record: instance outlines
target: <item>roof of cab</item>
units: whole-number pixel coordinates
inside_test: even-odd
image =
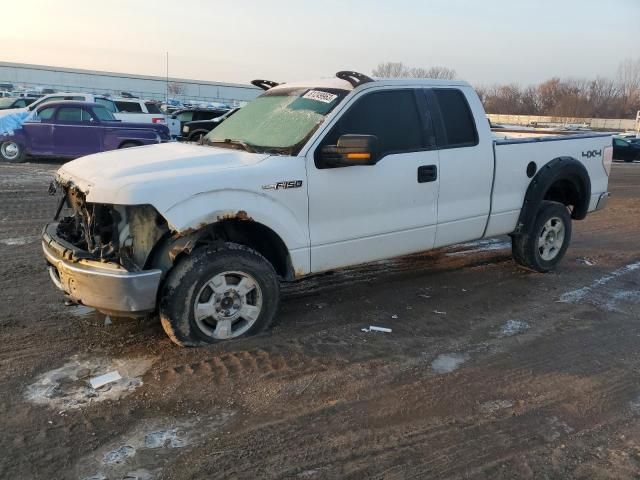
[[[362,86],[403,86],[428,87],[447,86],[470,87],[468,82],[457,80],[416,79],[412,78],[381,79],[377,78],[371,82],[363,83],[355,87],[347,81],[334,77],[308,81],[301,81],[281,84],[271,88],[267,91],[274,91],[282,89],[297,88],[318,88],[339,89],[349,91]]]

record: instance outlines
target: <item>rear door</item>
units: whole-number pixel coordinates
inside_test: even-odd
[[[311,250],[311,270],[318,271],[391,257],[432,248],[436,234],[439,159],[434,140],[423,117],[428,114],[420,105],[425,103],[421,91],[411,88],[366,90],[349,101],[344,112],[337,118],[319,143],[311,149],[307,157],[309,204],[309,223]],[[365,134],[378,136],[380,159],[375,165],[334,168],[323,165],[319,150],[325,145],[335,145],[339,137],[346,134]]]
[[[490,211],[494,164],[493,143],[489,129],[484,125],[476,126],[475,118],[484,119],[484,111],[477,96],[469,87],[425,88],[429,107],[434,113],[434,124],[438,147],[440,165],[439,172],[438,223],[435,247],[477,239],[483,236]]]
[[[54,129],[53,138],[54,148],[56,153],[63,156],[80,156],[98,152],[101,150],[101,127],[93,119],[90,113],[83,108],[76,106],[70,106],[68,107],[59,107],[56,117],[56,124]]]

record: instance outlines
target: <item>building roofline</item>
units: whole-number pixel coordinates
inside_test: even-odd
[[[32,64],[8,62],[0,61],[0,67],[18,68],[56,72],[72,73],[88,75],[98,75],[107,77],[124,78],[144,80],[149,80],[167,82],[167,77],[123,73],[106,71],[71,68]],[[243,88],[253,90],[261,90],[249,84],[242,84],[219,82],[191,79],[169,77],[168,82],[177,82],[183,84],[207,85],[225,87]]]

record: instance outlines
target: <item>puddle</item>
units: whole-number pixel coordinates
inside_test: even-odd
[[[24,245],[36,242],[41,237],[37,236],[26,236],[22,237],[17,237],[4,239],[0,239],[0,244],[11,246]]]
[[[156,359],[149,357],[143,357],[128,359],[109,359],[100,357],[91,359],[80,359],[76,355],[70,361],[61,367],[42,374],[37,378],[36,382],[27,387],[25,394],[26,400],[39,405],[45,405],[58,411],[81,408],[92,403],[121,398],[127,395],[143,384],[141,377],[151,366]],[[89,383],[89,379],[116,370],[123,378],[94,390]]]
[[[482,403],[480,406],[480,410],[484,413],[488,414],[492,414],[500,410],[511,408],[515,403],[511,400],[493,400]]]
[[[77,466],[78,478],[85,480],[127,479],[132,480],[149,480],[161,477],[163,465],[181,451],[203,443],[210,436],[217,433],[233,416],[235,412],[223,412],[212,416],[175,419],[169,418],[146,420],[116,440],[111,442],[80,461]]]
[[[432,362],[431,366],[435,373],[442,374],[451,372],[455,370],[470,358],[469,354],[463,353],[450,353],[448,354],[441,354]]]
[[[498,336],[503,337],[507,337],[516,335],[524,332],[530,328],[530,326],[527,322],[519,320],[508,320],[501,328]]]

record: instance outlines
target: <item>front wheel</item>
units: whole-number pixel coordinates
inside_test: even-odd
[[[561,203],[549,201],[543,201],[533,224],[529,230],[522,234],[512,236],[512,250],[514,259],[518,264],[539,272],[547,272],[553,269],[563,257],[570,243],[572,229],[571,219],[567,207]]]
[[[21,145],[16,142],[12,141],[5,141],[0,146],[0,157],[7,162],[18,163],[22,162],[24,159],[24,149]]]
[[[259,253],[245,246],[228,243],[219,248],[204,247],[179,260],[169,274],[163,288],[160,301],[160,317],[163,328],[174,343],[183,346],[193,346],[221,341],[254,334],[266,328],[273,320],[279,305],[279,282],[275,271],[270,263]]]

